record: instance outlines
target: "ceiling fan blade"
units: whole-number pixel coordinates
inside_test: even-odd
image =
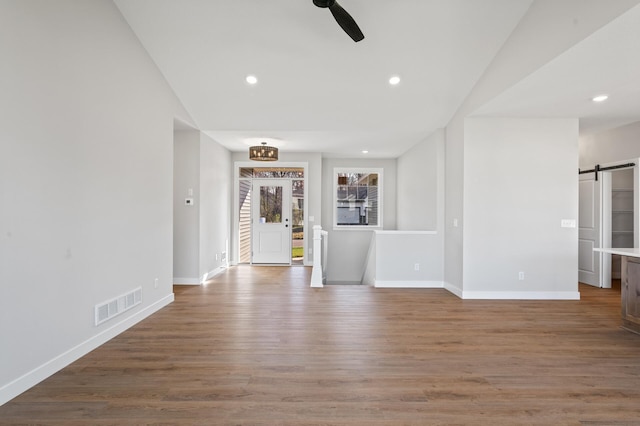
[[[337,22],[344,31],[356,42],[358,42],[364,39],[364,36],[362,32],[355,21],[348,12],[341,7],[335,0],[333,3],[329,5],[329,9]]]

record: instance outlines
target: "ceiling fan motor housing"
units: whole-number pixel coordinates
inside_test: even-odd
[[[327,8],[333,6],[336,0],[313,0],[313,3],[317,6],[323,8]]]

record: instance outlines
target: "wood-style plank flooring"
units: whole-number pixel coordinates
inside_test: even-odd
[[[323,289],[309,289],[309,268],[239,266],[227,271],[203,287],[175,287],[177,301],[0,408],[0,424],[122,425],[127,424],[402,425],[417,424],[470,425],[640,425],[640,336],[620,329],[620,291],[580,286],[582,301],[464,301],[441,289],[375,289],[363,286],[328,286]]]

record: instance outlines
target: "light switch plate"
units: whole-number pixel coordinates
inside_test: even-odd
[[[194,199],[192,198],[185,198],[185,205],[190,206],[194,205]]]
[[[561,227],[566,228],[576,228],[576,220],[572,219],[562,219],[561,222]]]

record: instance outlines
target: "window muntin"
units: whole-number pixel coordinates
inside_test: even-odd
[[[382,228],[382,191],[381,187],[382,177],[382,169],[336,168],[334,172],[334,228]]]

